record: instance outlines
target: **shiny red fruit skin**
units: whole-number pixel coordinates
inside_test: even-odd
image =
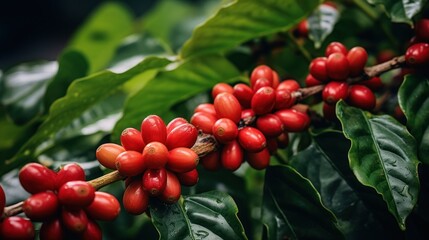
[[[255,112],[251,109],[243,109],[241,113],[241,119],[245,120],[247,119],[251,119],[255,117],[256,117],[256,116]]]
[[[22,207],[23,211],[27,217],[34,221],[41,221],[46,220],[50,218],[56,214],[59,206],[59,202],[56,193],[49,191],[37,193],[31,196],[24,201]]]
[[[111,143],[106,143],[99,146],[96,151],[96,157],[100,164],[107,168],[111,169],[116,170],[116,159],[119,154],[126,151],[122,146],[117,144]]]
[[[213,124],[212,132],[214,136],[219,142],[224,143],[230,142],[236,138],[238,134],[238,128],[236,123],[235,123],[231,120],[227,118],[221,118],[216,121],[214,125]]]
[[[244,155],[246,155],[246,160],[249,164],[249,165],[255,169],[260,170],[264,169],[269,166],[270,160],[270,153],[268,149],[269,148],[265,148],[261,151],[256,153],[248,152]]]
[[[277,88],[280,83],[280,77],[276,71],[275,70],[271,71],[273,72],[273,79],[272,86],[275,90]]]
[[[222,149],[221,154],[221,158],[220,156],[222,166],[226,169],[232,171],[234,171],[238,169],[241,165],[243,161],[243,150],[238,141],[232,141],[232,142],[225,144]]]
[[[347,55],[348,50],[347,49],[342,43],[338,42],[331,42],[326,48],[325,52],[325,56],[328,57],[333,53],[342,53],[343,55]]]
[[[43,222],[42,226],[41,226],[39,234],[40,240],[53,240],[64,239],[64,231],[61,224],[60,220],[57,218],[55,218],[48,221]]]
[[[212,115],[217,118],[217,114],[213,104],[211,103],[201,103],[203,104],[199,104],[194,110],[194,113],[200,112],[204,112]],[[172,127],[171,130],[173,129]]]
[[[305,85],[308,87],[310,87],[323,84],[323,82],[318,80],[319,79],[314,78],[311,74],[308,74],[305,80]]]
[[[384,85],[380,77],[372,77],[371,79],[364,81],[360,82],[360,84],[367,86],[369,88],[374,91],[381,89]]]
[[[69,181],[60,187],[57,194],[59,202],[64,206],[71,208],[75,208],[86,207],[90,205],[94,199],[95,195],[95,190],[93,186],[89,183],[84,181]]]
[[[159,197],[161,200],[168,204],[172,204],[178,201],[181,195],[181,186],[180,182],[175,173],[171,172],[167,170],[167,181],[166,186],[164,190]]]
[[[238,140],[238,141],[244,150],[246,150],[250,152],[257,152],[261,151],[265,146],[266,148],[266,139],[262,132],[256,128],[252,127],[245,127],[239,131]]]
[[[207,170],[211,171],[215,171],[219,169],[221,165],[220,160],[220,155],[219,151],[214,151],[200,158],[200,162],[203,167]]]
[[[1,185],[0,186],[0,216],[4,215],[3,214],[4,208],[6,203],[6,199],[4,191]]]
[[[140,152],[142,151],[145,145],[145,144],[142,138],[142,135],[140,131],[134,128],[127,128],[122,131],[120,138],[121,144],[124,148],[126,150],[131,150],[135,151]]]
[[[336,106],[334,105],[330,105],[326,103],[323,103],[322,112],[323,110],[323,117],[328,120],[333,121],[335,121],[337,119],[336,114]]]
[[[78,164],[76,163],[65,164],[57,173],[56,182],[57,189],[58,189],[65,183],[69,181],[73,181],[77,180],[84,181],[86,180],[85,173],[84,169]]]
[[[300,87],[299,83],[296,80],[292,79],[288,79],[283,81],[278,85],[277,90],[283,89],[288,90],[291,92],[297,91]]]
[[[256,126],[267,138],[279,136],[284,130],[283,124],[279,118],[276,115],[272,114],[266,114],[257,118],[256,122]]]
[[[81,233],[85,231],[87,227],[88,223],[88,218],[85,211],[83,209],[71,210],[70,210],[63,208],[61,211],[61,221],[64,226],[69,230],[75,233]]]
[[[151,196],[156,196],[163,192],[166,186],[167,179],[167,175],[165,167],[160,169],[147,169],[143,175],[142,178],[142,184],[143,190],[147,192]]]
[[[142,153],[134,151],[126,151],[119,154],[116,159],[116,168],[122,176],[135,176],[141,173],[146,169],[146,165]]]
[[[143,150],[142,156],[145,168],[154,169],[158,169],[163,168],[166,164],[168,160],[168,148],[163,144],[159,142],[152,142],[148,144],[147,144]]]
[[[275,92],[275,102],[274,109],[278,110],[281,109],[289,108],[295,104],[296,100],[296,98],[292,97],[291,93],[289,90],[285,89],[276,89]]]
[[[187,123],[189,122],[185,119],[180,117],[176,117],[178,118],[175,118],[168,123],[166,127],[167,129],[167,135],[176,127],[183,124]],[[195,110],[196,112],[199,107],[202,107],[200,108],[205,109],[205,106],[201,106],[205,104],[200,104]],[[206,105],[211,105],[212,110],[213,108],[213,113],[215,114],[214,106],[212,104],[208,104]]]
[[[347,99],[346,101],[351,105],[360,108],[364,110],[372,110],[375,106],[376,102],[376,98],[373,92],[367,87],[363,85],[360,85],[356,84],[349,87],[349,94]]]
[[[97,222],[90,220],[88,221],[88,225],[85,231],[82,233],[81,238],[83,240],[102,240],[102,231],[100,227]]]
[[[217,95],[224,92],[233,93],[233,87],[226,83],[217,83],[217,84],[213,86],[211,94],[212,94],[213,99],[215,99]]]
[[[168,161],[166,167],[170,170],[176,172],[181,172],[181,173],[190,171],[196,167],[198,165],[199,159],[198,155],[192,150],[188,148],[179,147],[174,149],[170,150],[168,156]]]
[[[326,66],[327,68],[327,72],[330,79],[337,81],[345,81],[349,75],[350,71],[349,63],[346,56],[341,53],[332,53],[328,58]]]
[[[155,115],[149,115],[142,121],[141,126],[141,132],[143,140],[145,144],[156,141],[165,144],[165,143],[167,132],[166,126],[164,122],[159,116]]]
[[[326,84],[322,92],[322,97],[325,103],[332,105],[335,105],[338,101],[342,99],[346,99],[348,95],[348,84],[345,82],[334,82],[334,81],[327,84]]]
[[[261,78],[265,78],[269,81],[271,86],[272,86],[273,80],[273,72],[271,68],[265,65],[260,65],[256,67],[255,67],[251,73],[250,80],[250,85],[253,89],[253,85],[254,86],[256,81]]]
[[[193,114],[190,120],[191,124],[195,126],[196,128],[201,130],[204,133],[211,134],[212,132],[212,128],[217,119],[218,118],[213,115],[205,112],[197,112]]]
[[[191,148],[195,143],[197,139],[198,135],[198,129],[193,125],[189,123],[185,123],[174,128],[167,136],[166,142],[165,146],[169,149],[173,149],[178,147],[182,147]]]
[[[309,69],[310,74],[318,80],[324,82],[330,81],[329,80],[329,79],[327,71],[327,58],[325,57],[318,57],[314,59],[310,62]]]
[[[183,173],[177,173],[177,178],[178,178],[180,183],[185,186],[193,186],[197,184],[199,179],[199,175],[197,169],[196,169],[191,170],[191,171]]]
[[[233,94],[227,93],[221,93],[215,98],[214,102],[214,106],[216,110],[217,116],[220,118],[228,118],[232,120],[233,122],[237,123],[240,121],[241,117],[241,106],[239,102],[235,97]]]
[[[305,19],[299,23],[296,29],[296,31],[299,37],[305,38],[308,37],[309,29],[308,23],[307,19]]]
[[[268,80],[265,78],[261,78],[257,80],[256,80],[252,88],[254,92],[255,92],[259,89],[263,87],[272,87],[272,83]]]
[[[426,42],[429,42],[429,19],[423,18],[425,19],[420,19],[420,20],[416,22],[414,29],[415,29],[415,34],[417,37],[417,38],[421,39]]]
[[[148,193],[144,191],[142,186],[141,179],[136,179],[132,181],[129,184],[126,188],[124,192],[122,202],[125,210],[129,213],[135,215],[139,215],[145,212],[148,207],[149,201],[149,197]]]
[[[351,49],[350,50],[347,55],[347,59],[349,63],[350,72],[350,76],[353,77],[359,76],[363,71],[367,61],[368,57],[368,55],[365,49],[361,47],[355,47]]]
[[[34,239],[35,235],[35,231],[32,222],[28,219],[16,216],[10,216],[12,217],[7,217],[3,219],[0,225],[0,239],[6,239],[4,240],[11,239],[30,240]]]
[[[305,113],[298,111],[294,109],[284,109],[276,112],[275,113],[280,119],[284,125],[284,127],[285,131],[290,132],[301,132],[305,130],[309,127],[310,123],[310,117]]]
[[[95,197],[91,204],[85,208],[85,210],[88,216],[92,219],[96,220],[109,221],[113,221],[119,214],[121,209],[120,204],[116,197],[111,194],[105,192],[97,191],[95,193]]]
[[[256,115],[262,115],[268,113],[272,111],[275,105],[276,101],[276,93],[273,88],[269,87],[262,87],[254,93],[254,94],[251,101],[251,108],[252,108]]]
[[[233,88],[233,94],[239,102],[243,109],[244,108],[249,108],[253,94],[253,90],[248,85],[241,83],[237,83]]]
[[[427,43],[416,43],[408,48],[405,54],[405,59],[407,63],[411,66],[424,66],[429,64],[429,44]]]
[[[22,186],[26,191],[32,194],[49,190],[54,191],[56,188],[56,173],[50,169],[38,163],[29,163],[24,166],[19,172],[19,179]]]

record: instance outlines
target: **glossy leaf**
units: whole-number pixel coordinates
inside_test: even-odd
[[[208,90],[215,84],[219,82],[230,82],[236,80],[240,75],[233,65],[228,62],[225,58],[218,56],[206,56],[208,57],[197,58],[186,61],[169,71],[161,71],[155,78],[150,81],[137,93],[127,101],[122,119],[116,124],[113,134],[113,139],[118,139],[122,130],[128,127],[140,127],[141,121],[147,116],[151,114],[158,115],[166,121],[173,117],[170,110],[174,105],[183,101],[201,92]]]
[[[428,126],[429,118],[429,78],[415,75],[408,75],[405,79],[399,91],[398,96],[399,103],[407,119],[407,126],[418,143],[419,160],[426,164],[429,164],[429,124]]]
[[[240,221],[237,217],[238,209],[233,199],[228,194],[218,191],[212,191],[183,197],[176,203],[171,205],[167,205],[154,201],[150,208],[152,220],[160,235],[160,239],[226,239],[247,239]]]
[[[341,122],[345,136],[351,140],[351,147],[349,151],[349,164],[357,178],[362,184],[375,188],[378,193],[381,194],[388,207],[389,211],[394,215],[401,229],[405,229],[405,221],[417,202],[419,189],[419,182],[417,170],[418,163],[416,143],[414,139],[405,127],[388,115],[375,116],[356,108],[347,106],[342,100],[337,105],[337,116]]]
[[[334,27],[340,16],[339,10],[331,6],[322,4],[310,15],[307,19],[309,26],[309,38],[314,41],[315,47],[319,48],[328,35],[333,31]]]
[[[272,166],[267,168],[266,172],[262,211],[262,220],[266,228],[268,239],[343,239],[343,234],[337,229],[335,216],[322,204],[320,196],[309,180],[305,178],[289,166]]]
[[[423,7],[427,1],[425,0],[412,0],[414,1],[406,0],[397,1],[393,0],[366,0],[372,4],[379,4],[383,6],[386,10],[388,15],[393,22],[399,22],[412,23],[412,18],[421,11]]]
[[[257,0],[248,0],[246,1],[236,1],[231,4],[226,5],[217,12],[217,14],[195,29],[191,37],[184,45],[181,51],[181,57],[186,58],[202,54],[224,52],[248,40],[282,31],[286,31],[290,29],[318,6],[322,2],[317,0],[303,0],[299,1],[285,0],[267,0],[263,1]]]
[[[13,159],[0,163],[0,173],[6,172],[16,165],[23,164],[34,159],[41,152],[36,150],[42,143],[46,141],[61,129],[67,126],[75,119],[83,113],[104,99],[120,90],[125,83],[135,76],[150,70],[155,70],[165,66],[171,61],[161,58],[151,57],[144,60],[139,64],[133,68],[121,74],[116,74],[109,71],[104,71],[75,81],[69,88],[66,96],[56,101],[52,106],[48,117],[39,128],[36,134],[31,137],[25,145],[24,145]]]
[[[2,105],[4,105],[7,113],[16,124],[24,124],[33,119],[38,115],[42,114],[44,109],[43,102],[43,97],[46,91],[47,85],[57,72],[58,64],[52,61],[41,61],[37,62],[24,63],[16,66],[5,72],[2,76],[0,81],[2,90],[0,97]]]

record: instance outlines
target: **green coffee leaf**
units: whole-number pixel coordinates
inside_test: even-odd
[[[267,168],[266,172],[262,211],[262,219],[267,231],[267,239],[343,239],[344,237],[337,227],[335,216],[322,204],[320,196],[309,180],[305,178],[289,166],[272,166]]]
[[[417,202],[420,183],[419,182],[417,168],[418,164],[416,143],[414,139],[404,126],[388,115],[375,116],[356,108],[347,106],[342,100],[337,105],[337,116],[341,122],[345,136],[351,140],[351,147],[349,151],[349,162],[350,166],[357,178],[362,184],[374,188],[383,198],[387,205],[389,210],[395,217],[401,229],[405,229],[405,221]]]
[[[248,0],[244,1],[235,1],[234,3],[226,5],[222,8],[211,18],[195,29],[190,39],[184,45],[181,51],[181,55],[183,58],[210,53],[224,52],[248,40],[282,31],[287,31],[297,24],[307,15],[315,9],[321,2],[317,0],[303,0],[299,1],[287,0],[267,0],[263,1],[257,0]]]
[[[428,126],[429,118],[429,78],[415,75],[407,75],[398,93],[398,97],[399,103],[407,119],[407,126],[417,142],[418,146],[419,160],[426,164],[429,164],[429,124]]]
[[[183,197],[177,203],[170,205],[163,204],[158,201],[153,202],[150,209],[152,221],[160,235],[160,239],[166,240],[171,239],[232,239],[247,239],[240,221],[237,216],[238,209],[233,199],[228,194],[218,191],[212,191]]]
[[[339,10],[332,6],[324,4],[321,4],[307,19],[309,26],[309,38],[314,41],[315,47],[319,48],[328,35],[333,31],[334,27],[340,16]]]
[[[400,1],[390,0],[366,0],[372,4],[378,4],[382,5],[393,22],[397,22],[412,23],[412,18],[421,11],[425,4],[426,4],[427,0],[411,0],[413,1],[405,0]]]

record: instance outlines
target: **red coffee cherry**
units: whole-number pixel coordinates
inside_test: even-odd
[[[268,149],[266,148],[265,147],[262,151],[254,153],[250,152],[247,152],[246,155],[246,160],[249,164],[249,165],[255,169],[260,170],[264,169],[269,166],[270,158],[270,153]]]
[[[212,128],[217,119],[214,115],[204,112],[198,112],[194,113],[190,120],[191,124],[195,126],[196,128],[201,130],[204,133],[211,134],[212,132]]]
[[[278,110],[281,109],[289,108],[295,104],[296,100],[293,96],[292,98],[291,92],[289,90],[285,89],[277,89],[276,88],[275,93],[276,96],[274,109]]]
[[[148,144],[147,144],[143,150],[142,157],[145,168],[154,169],[159,169],[164,167],[168,160],[168,151],[167,147],[163,144],[159,142],[152,142]]]
[[[275,154],[278,148],[278,143],[276,138],[268,138],[267,141],[267,147],[266,147],[268,150],[270,154]]]
[[[46,220],[50,218],[56,214],[59,206],[59,202],[56,193],[49,191],[37,193],[31,196],[24,201],[22,207],[23,211],[27,217],[34,221],[42,221]]]
[[[309,29],[309,25],[307,19],[302,20],[297,26],[296,31],[296,32],[299,37],[304,38],[308,37]]]
[[[339,42],[331,42],[326,48],[325,52],[325,56],[328,57],[333,53],[340,53],[346,56],[348,51],[346,47],[341,43]]]
[[[131,181],[124,191],[122,202],[125,210],[129,213],[135,215],[139,215],[145,212],[148,207],[149,201],[149,197],[148,193],[144,191],[141,183],[141,179],[136,179],[132,181]]]
[[[330,79],[338,81],[345,81],[349,75],[350,71],[349,63],[346,56],[344,54],[340,53],[332,53],[328,58],[326,65],[328,75]]]
[[[255,118],[256,116],[255,112],[251,109],[243,109],[241,112],[241,119],[245,120]]]
[[[49,190],[54,191],[56,188],[56,173],[50,169],[38,163],[29,163],[24,166],[19,172],[19,179],[22,186],[27,192],[34,194],[34,193],[43,192]]]
[[[146,168],[145,158],[143,157],[142,153],[134,151],[126,151],[124,152],[119,154],[116,159],[116,168],[122,176],[135,176],[143,172]]]
[[[265,78],[261,78],[257,80],[256,80],[252,88],[254,92],[255,92],[259,89],[263,87],[272,87],[272,83],[268,80]]]
[[[88,221],[88,225],[85,231],[82,233],[81,238],[83,240],[102,240],[102,232],[100,227],[96,222],[89,219]]]
[[[165,144],[167,132],[165,123],[164,122],[159,116],[155,115],[149,115],[142,121],[141,128],[141,132],[143,140],[144,143],[147,144],[154,141],[159,142]]]
[[[220,167],[220,155],[219,151],[214,151],[200,158],[200,162],[203,167],[207,170],[211,171],[215,171],[219,169]]]
[[[79,164],[75,163],[65,164],[57,173],[56,182],[56,188],[58,189],[65,183],[71,181],[79,180],[81,181],[85,181],[86,177],[85,176],[85,172],[81,166]]]
[[[238,141],[243,148],[243,149],[248,151],[251,152],[258,152],[262,150],[262,149],[266,147],[266,139],[262,132],[256,128],[252,127],[245,127],[239,131],[238,137]]]
[[[276,112],[274,114],[278,116],[282,122],[284,126],[285,131],[290,132],[301,132],[305,130],[309,127],[310,123],[310,117],[305,113],[298,111],[294,109],[284,109]]]
[[[186,172],[190,171],[195,168],[198,165],[199,159],[198,155],[192,150],[188,148],[179,147],[174,149],[170,150],[168,156],[167,168],[172,171],[177,172]]]
[[[252,100],[253,94],[253,90],[248,85],[241,83],[239,83],[235,85],[233,89],[233,94],[239,102],[242,107],[245,108],[250,108],[251,98]]]
[[[0,225],[0,238],[3,239],[16,239],[31,240],[35,238],[35,231],[32,223],[30,220],[16,216],[10,216],[12,217],[8,217],[4,218]]]
[[[203,104],[199,104],[194,110],[194,113],[199,112],[204,112],[212,115],[217,118],[217,114],[213,104],[211,103],[201,103]]]
[[[63,208],[61,211],[61,221],[64,226],[69,230],[75,233],[81,233],[85,231],[87,227],[88,223],[88,218],[84,210],[82,209],[71,210]]]
[[[213,99],[215,99],[217,95],[224,92],[233,93],[233,87],[226,83],[217,83],[217,84],[213,86],[212,91],[212,95]]]
[[[396,56],[396,54],[393,50],[389,49],[385,49],[378,53],[376,59],[377,59],[377,63],[382,63],[388,61],[392,59]]]
[[[380,77],[372,77],[371,79],[364,81],[360,82],[360,84],[367,86],[369,88],[374,91],[381,89],[384,85]]]
[[[323,102],[323,107],[322,109],[324,118],[328,120],[333,121],[337,120],[336,113],[336,107],[337,106],[328,104],[325,102],[324,104]]]
[[[323,82],[318,80],[315,78],[310,74],[308,74],[305,80],[305,85],[308,87],[310,87],[323,84]]]
[[[427,43],[418,43],[409,47],[406,52],[405,55],[406,62],[411,66],[423,66],[429,64],[429,44]]]
[[[112,143],[106,143],[99,146],[96,151],[96,157],[100,164],[107,168],[116,170],[116,159],[119,154],[126,151],[125,150],[122,146]]]
[[[329,80],[329,79],[327,71],[327,58],[325,57],[318,57],[314,59],[310,62],[309,69],[310,74],[318,80],[324,82],[330,81]]]
[[[347,55],[347,59],[349,63],[350,75],[351,77],[355,77],[359,75],[363,72],[365,66],[368,58],[368,55],[365,49],[361,47],[355,47],[351,49],[350,50]]]
[[[375,106],[376,102],[376,98],[373,92],[367,87],[363,85],[359,85],[357,84],[349,87],[349,94],[346,101],[351,105],[365,110],[372,110]]]
[[[197,128],[193,125],[189,123],[188,123],[177,126],[167,135],[166,143],[165,146],[169,149],[171,149],[179,147],[183,147],[190,148],[194,145],[196,141],[198,136],[198,132]]]
[[[250,77],[250,85],[253,89],[253,85],[254,86],[256,81],[261,78],[265,78],[271,83],[270,86],[272,86],[273,79],[273,75],[272,70],[271,68],[265,65],[260,65],[253,69],[253,70]]]
[[[223,146],[221,153],[221,158],[220,156],[222,166],[226,169],[232,171],[234,171],[238,169],[241,165],[243,161],[243,150],[238,142],[234,140],[234,141],[228,143]]]
[[[39,234],[40,240],[54,240],[63,239],[65,238],[65,234],[60,221],[57,217],[48,221],[43,222],[41,226]]]
[[[167,129],[167,135],[176,127],[183,124],[187,123],[189,122],[185,119],[180,117],[176,118],[175,118],[168,123],[166,127]],[[200,104],[195,110],[196,112],[198,108],[205,109],[206,107],[201,105],[205,105],[204,104]],[[212,104],[208,104],[206,105],[210,105],[213,110],[213,114],[215,114],[214,106]]]
[[[420,20],[416,22],[414,29],[415,29],[415,34],[417,38],[421,39],[425,42],[429,42],[429,19],[420,19]]]
[[[241,106],[239,102],[234,96],[233,94],[227,93],[221,93],[215,98],[214,102],[214,106],[216,110],[218,118],[228,118],[232,120],[233,122],[237,123],[240,121],[241,115]]]
[[[142,151],[145,145],[144,141],[143,141],[141,132],[138,130],[134,128],[127,128],[122,131],[120,138],[121,144],[126,150],[130,150],[140,152]]]
[[[278,90],[282,89],[289,90],[289,92],[292,92],[296,91],[301,88],[300,87],[299,83],[296,80],[290,79],[282,81],[278,86],[277,89]]]
[[[76,208],[89,206],[94,199],[95,195],[95,190],[93,186],[89,183],[84,181],[69,181],[61,186],[58,191],[58,199],[60,203],[67,207]]]
[[[346,99],[348,94],[348,84],[345,82],[329,82],[324,88],[322,92],[322,97],[325,103],[332,105],[336,104],[340,99]]]
[[[0,216],[2,216],[4,211],[4,208],[6,203],[6,199],[4,191],[1,185],[0,186]]]
[[[287,132],[283,132],[281,135],[276,138],[277,142],[278,149],[279,148],[286,148],[288,146],[289,142],[289,137]]]
[[[164,168],[160,168],[162,169],[147,169],[143,175],[142,178],[142,182],[143,190],[149,193],[150,196],[155,196],[159,195],[162,191],[164,191],[166,185],[167,177],[166,169]]]
[[[272,137],[276,137],[280,135],[283,131],[284,129],[283,124],[279,118],[276,115],[272,114],[266,114],[257,118],[256,122],[256,126],[265,136],[269,138]]]
[[[119,202],[116,198],[116,197],[108,193],[104,192],[97,191],[96,190],[94,199],[90,205],[85,208],[85,210],[88,216],[92,219],[106,221],[113,221],[119,215],[121,207],[120,206]]]
[[[177,173],[177,178],[178,178],[180,183],[185,186],[192,186],[196,185],[199,179],[199,175],[197,169],[196,169],[191,170],[191,171],[183,173]]]
[[[172,204],[178,201],[181,195],[181,186],[176,174],[173,173],[169,171],[167,171],[167,181],[166,186],[164,190],[159,197],[163,201],[168,204]]]
[[[272,111],[275,105],[276,101],[276,93],[272,87],[262,87],[254,93],[254,94],[251,101],[251,107],[255,113],[255,114],[260,115],[262,115],[268,113]]]
[[[273,72],[273,79],[272,86],[275,90],[277,88],[280,83],[280,78],[278,74],[275,70],[271,71]]]
[[[231,120],[227,118],[221,118],[217,120],[213,126],[212,131],[214,136],[219,142],[224,143],[230,142],[236,138],[238,134],[238,128],[236,124]]]

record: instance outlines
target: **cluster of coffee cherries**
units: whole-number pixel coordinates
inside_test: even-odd
[[[365,49],[359,46],[354,47],[349,50],[340,42],[332,42],[325,48],[325,56],[313,59],[309,66],[309,73],[305,81],[307,87],[318,85],[325,84],[322,94],[322,98],[324,102],[323,111],[325,118],[332,120],[335,119],[335,104],[341,99],[346,101],[351,105],[366,110],[372,110],[376,104],[376,97],[373,91],[379,89],[382,85],[380,77],[374,77],[368,80],[352,84],[347,83],[349,79],[361,76],[364,72],[364,68],[368,59],[368,55]]]
[[[310,125],[310,119],[306,112],[294,107],[296,100],[293,93],[300,88],[299,84],[293,79],[280,82],[277,72],[265,65],[260,65],[253,69],[250,78],[250,86],[243,83],[238,83],[233,86],[223,83],[216,84],[212,89],[213,103],[204,103],[197,106],[191,118],[190,122],[204,133],[212,134],[220,144],[220,149],[201,158],[201,163],[207,170],[215,170],[221,167],[233,171],[237,170],[245,159],[254,169],[265,169],[269,164],[270,156],[279,147],[286,147],[288,143],[288,133],[304,131]]]
[[[411,39],[410,44],[406,52],[405,57],[408,65],[413,67],[422,68],[427,71],[427,66],[429,63],[429,19],[423,18],[416,22],[414,29],[415,31],[415,36]]]
[[[23,188],[32,195],[22,203],[22,210],[26,217],[14,216],[5,217],[0,224],[0,236],[4,239],[34,239],[35,235],[35,231],[32,222],[42,222],[39,234],[39,239],[63,239],[67,236],[71,236],[75,239],[102,239],[102,232],[96,220],[107,221],[112,221],[120,214],[120,205],[117,199],[112,195],[108,193],[96,191],[92,185],[85,181],[85,172],[78,164],[73,163],[63,166],[57,173],[45,166],[38,163],[28,163],[19,171],[19,180]],[[4,194],[3,192],[0,197],[3,205]]]
[[[148,209],[149,203],[151,197],[159,199],[166,203],[171,204],[176,202],[181,197],[181,185],[192,186],[198,182],[198,174],[196,167],[199,161],[199,156],[191,149],[198,137],[198,130],[184,118],[175,118],[166,125],[162,119],[156,115],[150,115],[142,121],[140,130],[133,128],[128,128],[123,131],[120,138],[121,145],[113,143],[107,143],[100,145],[96,152],[96,156],[99,162],[107,168],[117,170],[122,176],[126,177],[125,182],[126,187],[123,197],[123,205],[125,210],[132,214],[138,215],[143,213]]]

